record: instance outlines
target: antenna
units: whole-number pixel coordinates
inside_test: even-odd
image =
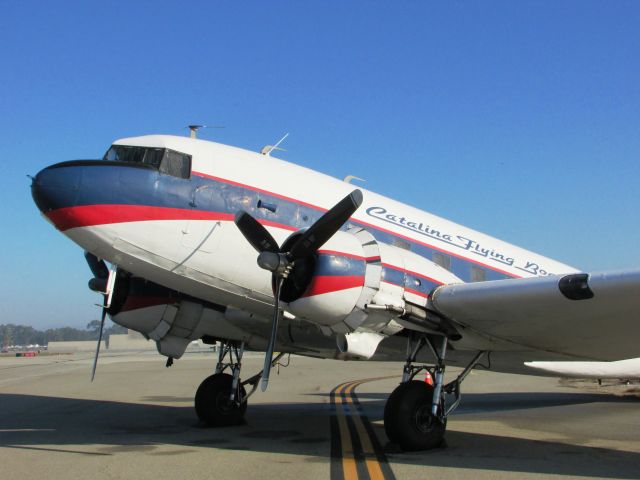
[[[197,130],[206,126],[202,125],[188,125],[188,127],[190,131],[190,138],[194,138],[193,139],[197,138]]]
[[[277,150],[282,151],[286,151],[285,149],[279,148],[279,146],[289,135],[288,131],[275,145],[267,145],[262,148],[260,153],[263,155],[269,156],[272,151]]]
[[[342,180],[347,183],[351,183],[353,179],[354,180],[360,180],[358,181],[366,182],[366,180],[362,178],[352,175],[348,175]]]
[[[197,138],[197,131],[202,128],[214,128],[218,129],[225,128],[224,126],[215,126],[197,125],[193,124],[195,125],[188,125],[187,128],[189,128],[190,132],[190,138],[194,139]]]

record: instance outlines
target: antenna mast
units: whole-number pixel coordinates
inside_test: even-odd
[[[201,128],[206,127],[205,125],[188,125],[188,127],[190,131],[190,138],[194,139],[197,138],[197,130]]]
[[[271,152],[275,150],[285,151],[287,151],[279,147],[279,146],[289,135],[288,131],[275,145],[267,145],[262,148],[261,153],[263,155],[269,156]]]

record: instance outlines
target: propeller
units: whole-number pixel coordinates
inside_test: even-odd
[[[293,239],[293,244],[280,246],[266,229],[253,217],[247,212],[242,210],[237,212],[235,218],[236,225],[247,240],[259,254],[257,260],[258,266],[273,273],[274,284],[274,311],[269,342],[265,356],[261,386],[261,390],[265,391],[268,384],[281,308],[280,306],[282,286],[295,266],[295,262],[310,257],[339,230],[342,226],[360,206],[363,199],[362,192],[357,188],[319,218],[316,222]]]
[[[89,282],[89,288],[94,291],[102,293],[103,297],[101,320],[98,340],[92,370],[91,381],[94,381],[102,338],[107,313],[110,306],[113,293],[113,289],[117,272],[117,266],[113,265],[111,269],[108,268],[105,262],[89,252],[85,252],[85,258],[94,276]]]

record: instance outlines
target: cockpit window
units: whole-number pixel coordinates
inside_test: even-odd
[[[112,145],[103,158],[103,160],[145,164],[157,169],[162,173],[173,176],[186,179],[190,177],[192,156],[169,149],[161,148],[118,145]]]
[[[175,151],[167,149],[161,163],[160,171],[166,174],[182,178],[189,178],[191,169],[191,156]]]

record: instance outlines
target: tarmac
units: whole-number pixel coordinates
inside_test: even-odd
[[[4,478],[101,479],[223,478],[228,479],[421,479],[640,478],[640,391],[637,386],[613,385],[599,387],[596,383],[502,374],[476,370],[464,381],[462,405],[448,420],[445,446],[426,452],[403,453],[387,441],[382,422],[385,399],[401,379],[401,363],[348,362],[291,357],[289,367],[273,372],[267,392],[256,392],[249,400],[245,425],[219,429],[204,428],[193,411],[193,397],[200,382],[213,371],[215,356],[212,352],[189,353],[166,369],[163,357],[148,352],[101,355],[95,382],[90,383],[91,355],[80,354],[27,358],[0,358],[0,473]],[[248,353],[243,360],[243,378],[260,370],[263,355]]]

